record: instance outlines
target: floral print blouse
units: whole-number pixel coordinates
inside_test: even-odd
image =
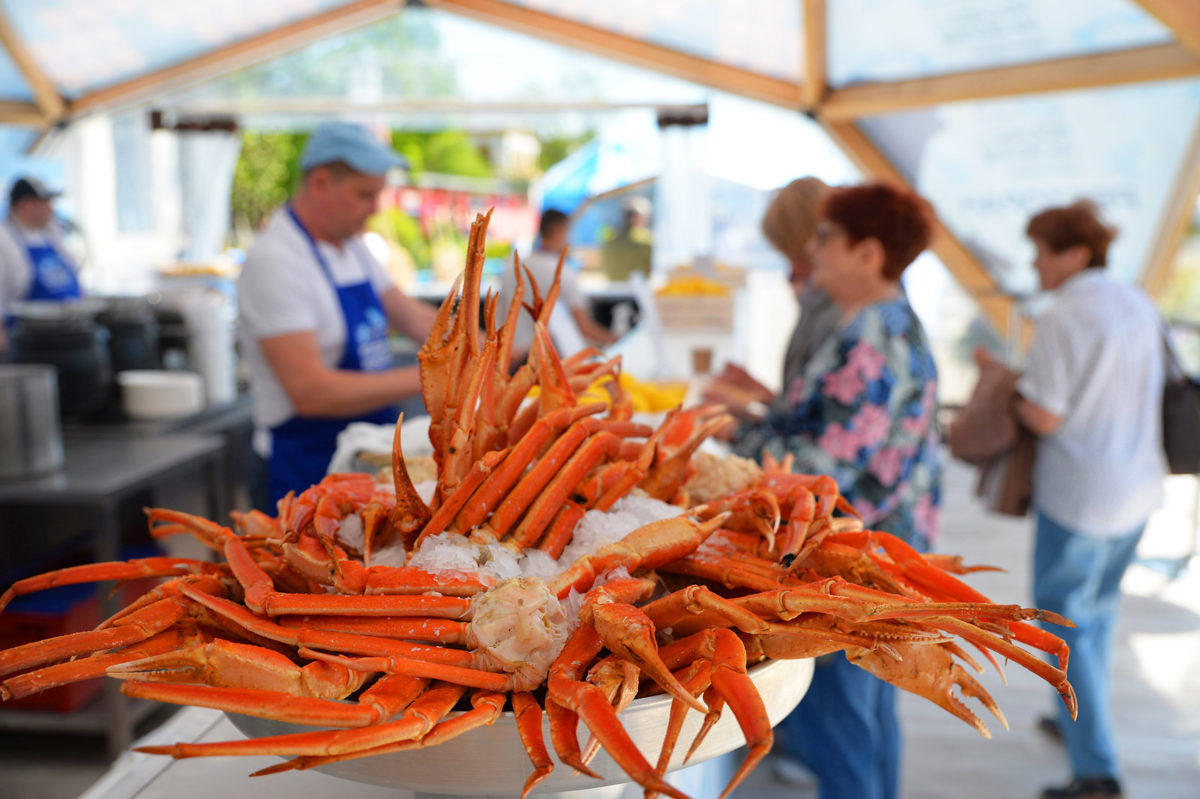
[[[733,450],[744,457],[760,458],[764,449],[778,460],[790,452],[795,458],[794,471],[833,475],[846,499],[860,512],[867,527],[892,533],[925,551],[937,536],[941,477],[940,449],[936,425],[937,372],[922,326],[902,293],[897,298],[867,306],[821,345],[801,373],[784,390],[784,397],[761,422],[744,425],[738,430]]]

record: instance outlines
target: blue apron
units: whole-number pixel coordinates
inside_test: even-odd
[[[32,301],[63,301],[81,298],[81,290],[74,270],[67,259],[49,242],[37,245],[23,242],[23,238],[13,225],[18,240],[24,243],[32,268],[32,280],[28,291],[24,299]]]
[[[271,429],[272,449],[268,472],[268,487],[272,504],[291,490],[301,491],[322,480],[336,448],[337,435],[351,422],[360,421],[378,424],[395,424],[397,411],[390,406],[370,413],[348,417],[311,418],[295,416]],[[308,241],[314,257],[326,278],[336,291],[346,328],[346,346],[336,369],[369,372],[379,371],[392,367],[392,358],[387,339],[388,325],[382,304],[369,279],[351,285],[337,286],[328,265],[311,235],[289,205],[287,210],[292,220]]]

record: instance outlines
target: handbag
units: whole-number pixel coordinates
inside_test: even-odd
[[[989,361],[981,365],[978,380],[967,402],[947,428],[947,442],[951,454],[956,458],[972,465],[982,466],[1011,450],[1018,438],[1018,426],[1012,410],[1016,391],[1017,373],[997,362]]]
[[[975,493],[990,511],[1000,514],[1021,517],[1027,515],[1032,505],[1033,493],[1033,472],[1037,446],[1037,437],[1023,427],[1018,427],[1016,443],[1012,447],[981,466]]]
[[[1163,446],[1170,474],[1200,474],[1200,381],[1186,374],[1176,355],[1164,329],[1162,333],[1166,355],[1167,378],[1164,385],[1162,403],[1162,430]]]

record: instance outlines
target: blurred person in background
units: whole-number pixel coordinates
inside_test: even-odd
[[[1034,265],[1043,289],[1052,293],[1052,303],[1038,319],[1023,371],[1017,381],[1016,415],[1039,438],[1033,473],[1033,505],[1036,512],[1033,569],[1034,605],[1067,616],[1076,626],[1053,629],[1070,647],[1067,674],[1078,698],[1078,716],[1073,723],[1064,705],[1038,723],[1042,730],[1064,742],[1074,776],[1069,784],[1044,790],[1043,799],[1122,797],[1110,705],[1111,656],[1123,574],[1133,557],[1150,514],[1162,503],[1165,466],[1161,443],[1161,408],[1164,379],[1164,338],[1156,310],[1142,290],[1112,278],[1105,269],[1108,247],[1116,232],[1101,221],[1095,204],[1082,200],[1071,205],[1046,209],[1031,218],[1025,231],[1037,250]]]
[[[301,491],[322,479],[334,453],[338,433],[352,421],[395,424],[397,402],[420,394],[419,369],[416,365],[394,368],[388,335],[394,329],[422,343],[433,326],[436,309],[401,292],[363,243],[363,224],[376,211],[387,171],[404,165],[404,160],[360,125],[335,120],[316,127],[299,159],[303,174],[298,192],[287,206],[277,211],[251,246],[238,282],[239,329],[253,397],[254,449],[266,462],[266,484],[256,492],[255,505],[266,512],[289,490]]]
[[[831,334],[815,342],[812,354],[783,388],[783,401],[772,406],[763,418],[739,425],[733,448],[738,455],[760,459],[764,450],[778,460],[794,455],[796,472],[832,475],[844,496],[860,511],[865,526],[891,533],[920,550],[927,551],[937,532],[941,476],[940,446],[936,426],[937,371],[925,334],[900,285],[901,274],[930,241],[934,215],[928,203],[912,192],[881,183],[829,189],[821,201],[810,250],[813,285],[827,294],[838,314]],[[901,741],[894,688],[851,662],[861,651],[851,648],[818,659],[809,692],[783,724],[786,757],[775,760],[776,777],[798,783],[805,775],[800,763],[817,778],[820,799],[895,799],[898,793]]]
[[[650,203],[645,197],[633,196],[624,201],[622,209],[622,225],[601,248],[601,267],[610,281],[627,281],[636,272],[648,278],[651,270],[651,257],[652,253],[651,234],[647,226],[650,214]]]
[[[781,386],[791,386],[820,343],[834,333],[840,312],[828,294],[811,281],[813,266],[808,248],[816,229],[818,207],[829,186],[816,177],[804,177],[791,182],[778,191],[764,213],[762,229],[767,239],[789,262],[789,281],[799,303],[799,318],[792,332],[783,362]],[[728,363],[706,388],[706,398],[724,403],[733,414],[743,420],[758,418],[768,406],[786,413],[787,395],[778,395],[752,376],[740,365]]]
[[[63,245],[63,231],[53,211],[52,202],[60,193],[49,189],[37,178],[26,176],[15,180],[10,190],[8,218],[0,226],[0,317],[7,313],[13,304],[22,301],[46,301],[59,302],[78,299],[83,296],[77,276],[78,267]],[[6,342],[4,327],[0,324],[0,351],[5,350]]]
[[[556,269],[568,242],[569,218],[557,209],[547,209],[542,214],[539,221],[537,244],[534,251],[519,261],[536,282],[539,293],[545,297],[553,283]],[[577,271],[564,263],[560,283],[560,290],[555,309],[565,308],[583,338],[590,344],[602,346],[610,344],[616,340],[609,330],[594,320],[588,299],[579,286]],[[526,310],[518,316],[512,347],[515,356],[528,353],[532,345],[534,334],[533,318]],[[502,273],[498,307],[498,319],[503,321],[514,298],[516,287],[516,279],[512,269],[508,268]],[[532,304],[533,288],[526,278],[522,303]],[[561,352],[566,356],[574,353]]]

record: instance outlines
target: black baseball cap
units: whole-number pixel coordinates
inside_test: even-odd
[[[9,202],[10,207],[15,206],[19,201],[30,197],[40,200],[49,200],[59,196],[61,192],[51,190],[35,177],[27,176],[16,180],[10,189]]]

